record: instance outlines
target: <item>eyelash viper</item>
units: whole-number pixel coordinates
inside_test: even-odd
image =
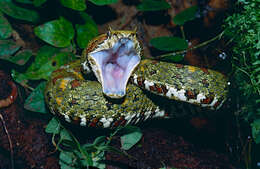
[[[184,114],[180,110],[180,105],[185,109],[191,105],[196,105],[194,109],[201,108],[207,108],[215,110],[221,107],[227,96],[228,88],[227,78],[221,73],[208,69],[185,65],[164,62],[146,59],[141,61],[137,67],[131,72],[131,76],[127,85],[125,98],[117,99],[111,99],[104,95],[102,91],[102,86],[98,81],[91,79],[91,74],[85,73],[89,68],[87,65],[87,55],[94,50],[105,50],[101,48],[109,49],[115,45],[119,39],[126,37],[136,38],[134,35],[136,31],[113,31],[108,34],[103,34],[91,41],[83,54],[82,58],[61,67],[52,73],[51,77],[46,86],[45,95],[46,102],[51,112],[56,115],[63,117],[66,121],[84,126],[106,128],[114,128],[118,126],[122,126],[128,124],[136,124],[148,119],[157,118],[165,118],[178,116]],[[132,39],[138,54],[141,55],[141,48],[136,39]],[[189,108],[188,111],[192,112],[194,108]],[[108,40],[113,37],[113,41]],[[171,98],[166,100],[164,97]]]

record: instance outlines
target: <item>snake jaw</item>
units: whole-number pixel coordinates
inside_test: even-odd
[[[121,98],[125,96],[127,83],[132,73],[140,62],[141,58],[140,59],[140,54],[136,47],[136,41],[130,36],[123,36],[118,39],[118,35],[114,38],[112,34],[107,41],[107,46],[112,46],[109,48],[105,48],[101,50],[90,52],[88,55],[88,59],[91,66],[98,80],[102,85],[103,93],[107,96],[113,98]],[[109,43],[109,40],[113,42],[112,45]]]

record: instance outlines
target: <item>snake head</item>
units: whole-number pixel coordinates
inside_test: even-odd
[[[115,31],[110,29],[108,33],[101,35],[89,43],[86,53],[87,59],[95,75],[102,86],[103,93],[107,96],[113,98],[121,98],[125,96],[127,83],[132,73],[140,62],[141,58],[141,54],[142,50],[140,44],[137,39],[136,35],[136,31]]]

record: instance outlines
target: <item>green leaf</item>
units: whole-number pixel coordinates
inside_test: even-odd
[[[255,119],[253,123],[251,123],[252,131],[252,135],[254,139],[254,140],[256,143],[256,144],[260,143],[260,119]]]
[[[154,11],[165,10],[171,8],[171,6],[164,0],[144,0],[141,2],[142,3],[138,5],[137,8],[140,11]]]
[[[60,49],[49,46],[45,46],[41,48],[40,48],[34,61],[26,71],[25,73],[21,73],[14,71],[12,72],[12,76],[19,82],[25,82],[25,83],[29,80],[37,80],[44,79],[48,80],[52,72],[53,71],[57,69],[61,66],[75,59],[75,55],[71,53],[67,52],[59,52],[63,49]]]
[[[34,112],[47,113],[47,111],[45,107],[44,96],[44,92],[46,84],[46,82],[43,82],[39,84],[35,89],[29,96],[25,101],[24,108],[26,109]]]
[[[258,60],[252,63],[254,65],[260,65],[260,60]],[[260,36],[260,35],[259,34],[259,36]]]
[[[14,56],[11,56],[5,59],[15,64],[19,65],[23,65],[29,60],[32,55],[32,51],[30,50],[25,50],[21,51]]]
[[[91,166],[97,167],[99,169],[105,169],[106,167],[107,166],[103,163],[101,162],[105,160],[105,152],[104,151],[97,154],[99,155],[97,155],[94,153],[91,154],[93,162],[93,165]]]
[[[160,50],[167,51],[174,51],[187,49],[188,45],[187,41],[181,38],[175,37],[159,37],[151,39],[150,44],[151,42],[151,45]]]
[[[26,85],[29,79],[30,80],[37,80],[44,79],[48,80],[52,72],[53,71],[57,69],[61,66],[75,59],[76,59],[75,55],[71,53],[67,52],[59,52],[63,50],[64,49],[60,49],[49,46],[43,46],[43,47],[39,49],[36,57],[34,61],[27,70],[23,73],[12,70],[12,76],[15,80],[17,82],[21,84],[22,85]]]
[[[74,30],[71,22],[67,21],[66,19],[61,17],[59,20],[54,20],[46,23],[35,28],[34,31],[37,36],[44,41],[56,47],[66,47],[70,45],[71,41],[74,37]]]
[[[176,15],[175,16],[173,19],[173,22],[178,25],[182,25],[186,22],[194,19],[197,11],[198,9],[199,8],[195,5],[196,6],[193,6],[182,11]]]
[[[72,10],[84,11],[86,9],[86,5],[85,0],[60,0],[61,4],[66,7],[69,8],[74,9]]]
[[[63,161],[69,164],[72,164],[73,163],[73,159],[74,157],[73,153],[69,152],[61,152],[60,155],[60,161]]]
[[[96,148],[100,151],[107,151],[117,153],[123,155],[125,155],[125,153],[118,149],[114,147],[107,145],[103,145],[105,146],[100,146]]]
[[[49,122],[45,129],[46,134],[47,133],[58,134],[60,131],[60,123],[54,116]]]
[[[41,67],[36,71],[30,71],[26,72],[26,75],[29,79],[34,80],[44,79],[47,80],[50,78],[52,72],[57,69],[61,66],[67,63],[75,58],[73,54],[71,53],[63,52],[55,55],[51,58],[45,63],[42,63]]]
[[[47,45],[42,47],[38,50],[37,55],[34,62],[33,63],[29,68],[28,71],[36,71],[41,68],[42,65],[50,60],[56,55],[60,52],[59,48],[57,48],[50,46]]]
[[[31,4],[34,3],[30,0],[15,0],[16,2],[26,4]]]
[[[45,3],[47,0],[33,0],[33,2],[34,6],[38,7]]]
[[[75,155],[71,152],[67,152],[61,151],[63,152],[60,152],[59,160],[59,164],[61,168],[62,169],[76,169],[76,168],[72,166],[76,165],[74,164],[76,160],[74,159],[76,159]]]
[[[12,34],[12,28],[7,19],[3,16],[2,12],[0,12],[0,39],[5,39],[9,38]]]
[[[15,81],[23,86],[27,84],[28,80],[27,76],[22,73],[20,73],[13,69],[11,75],[12,77]]]
[[[0,40],[0,59],[5,58],[9,55],[11,55],[18,51],[19,50],[21,46],[17,45],[14,41],[10,40]]]
[[[49,46],[44,46],[39,49],[36,57],[34,61],[26,71],[25,73],[21,73],[14,70],[12,70],[12,76],[16,82],[20,83],[21,85],[25,85],[31,77],[35,77],[34,78],[36,77],[31,75],[35,74],[39,69],[40,69],[43,64],[49,61],[52,57],[58,53],[59,53],[59,50],[60,49]],[[37,77],[36,78],[37,80]]]
[[[77,149],[77,145],[70,134],[67,130],[63,128],[60,132],[60,141],[59,141],[61,145],[62,146],[58,146],[64,151],[68,151],[71,152]]]
[[[119,1],[117,0],[88,0],[91,2],[95,4],[96,5],[101,5],[99,6],[103,5],[106,5],[114,3],[117,3]]]
[[[66,129],[62,129],[60,133],[61,140],[66,140],[73,141],[73,139],[69,133]]]
[[[184,53],[183,55],[179,54],[175,55],[176,54],[170,54],[166,56],[161,59],[161,60],[175,62],[179,62],[183,60],[184,58]]]
[[[139,142],[142,137],[142,133],[140,129],[140,128],[132,126],[130,127],[129,125],[128,129],[128,133],[120,137],[121,141],[121,148],[125,150],[129,150],[131,148],[138,142]]]
[[[81,147],[84,149],[86,149],[84,150],[88,152],[92,152],[96,151],[95,145],[93,144],[85,144]]]
[[[86,159],[83,154],[79,151],[73,151],[73,152],[75,155],[78,161],[77,162],[77,169],[80,168],[84,169],[90,167],[88,166],[93,166],[93,160],[92,162],[93,158],[90,156],[93,154],[84,154],[89,157],[86,157],[90,159],[88,160],[91,160],[91,165]],[[91,169],[91,167],[89,168]]]
[[[77,38],[77,44],[78,44],[80,48],[86,48],[88,42],[98,35],[98,31],[96,23],[94,22],[90,16],[85,13],[81,13],[81,15],[85,22],[83,25],[76,24]]]
[[[3,13],[7,14],[7,15],[17,19],[23,20],[31,22],[35,22],[34,23],[38,21],[39,17],[38,13],[36,11],[23,8],[17,6],[10,1],[8,0],[0,0],[0,9]]]
[[[98,146],[105,143],[106,139],[106,136],[100,136],[98,137],[94,140],[93,145]]]
[[[61,147],[63,151],[70,151],[71,152],[77,149],[77,145],[75,144],[76,143],[70,140],[62,139],[60,145],[63,145],[59,147]]]
[[[260,99],[257,99],[256,102],[258,105],[260,103]],[[259,110],[260,110],[260,109],[259,108]]]

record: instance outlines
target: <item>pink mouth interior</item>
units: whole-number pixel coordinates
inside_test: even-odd
[[[122,38],[118,40],[118,41],[112,48],[93,53],[91,55],[96,61],[97,65],[101,71],[102,75],[102,85],[104,94],[110,97],[117,98],[123,97],[125,95],[127,82],[131,74],[135,67],[139,64],[140,60],[140,58],[137,53],[135,49],[133,41],[127,38]]]

